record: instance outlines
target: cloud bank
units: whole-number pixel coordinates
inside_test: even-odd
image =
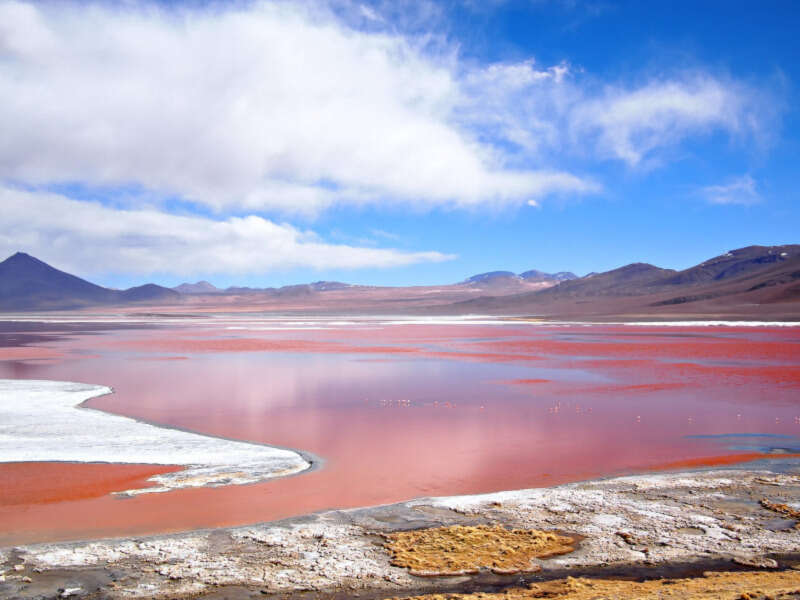
[[[455,258],[439,252],[405,252],[393,249],[371,248],[327,243],[311,231],[304,231],[284,223],[276,223],[255,215],[217,220],[199,216],[169,214],[154,208],[130,210],[111,208],[94,202],[74,200],[57,194],[26,191],[5,187],[0,189],[2,216],[0,220],[0,254],[9,255],[21,248],[62,269],[83,274],[120,272],[169,274],[179,276],[209,273],[249,274],[299,267],[319,269],[354,269],[368,267],[388,268],[424,262],[437,262]]]
[[[165,8],[149,4],[0,3],[1,113],[0,177],[37,184],[76,180],[94,185],[137,185],[220,208],[317,212],[336,203],[398,202],[429,206],[465,206],[524,202],[554,193],[586,193],[599,189],[591,179],[559,168],[553,157],[570,143],[636,165],[653,151],[695,134],[716,130],[736,132],[757,126],[748,90],[705,75],[651,82],[637,87],[610,86],[598,92],[572,75],[568,64],[540,67],[532,60],[508,64],[468,65],[452,47],[426,44],[424,37],[354,29],[321,8],[292,4],[259,2],[223,8]],[[507,152],[508,143],[538,153],[535,160],[519,161]]]
[[[0,9],[0,39],[5,67],[0,83],[3,108],[0,124],[6,141],[0,150],[3,177],[25,182],[80,181],[100,185],[137,184],[219,208],[319,210],[335,202],[401,201],[426,205],[460,205],[517,200],[559,191],[585,192],[593,187],[576,175],[549,170],[507,168],[500,155],[451,122],[460,97],[459,81],[448,56],[430,56],[404,36],[358,32],[322,13],[314,13],[298,5],[259,3],[229,10],[165,9],[146,4],[135,8],[6,2]]]
[[[162,268],[167,260],[173,272],[195,272],[199,265],[237,272],[290,267],[381,267],[447,259],[444,254],[326,244],[311,233],[274,220],[317,215],[336,206],[386,206],[425,210],[538,206],[547,196],[597,193],[604,185],[589,173],[608,160],[633,169],[656,165],[687,140],[719,133],[746,139],[759,137],[769,125],[761,95],[745,84],[703,72],[664,74],[638,83],[599,81],[568,63],[541,65],[534,60],[479,65],[462,57],[456,44],[418,25],[409,29],[394,27],[386,3],[343,13],[321,3],[258,2],[167,5],[144,2],[31,2],[0,0],[0,178],[5,212],[0,233],[5,248],[37,252],[49,235],[65,257],[93,243],[109,252],[107,266],[142,273]],[[67,189],[74,186],[91,190],[134,188],[147,200],[130,200],[131,210],[111,209],[76,198],[20,190]],[[209,217],[177,215],[167,207],[173,198]],[[67,216],[73,213],[83,215],[76,225]]]

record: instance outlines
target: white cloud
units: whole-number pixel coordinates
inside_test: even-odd
[[[709,202],[713,204],[729,204],[748,205],[757,203],[761,201],[761,196],[757,189],[756,181],[748,174],[731,180],[726,184],[706,186],[700,189],[701,195]]]
[[[534,154],[540,159],[545,155],[558,155],[563,149],[566,115],[573,105],[580,101],[579,89],[571,82],[567,80],[571,72],[569,65],[563,64],[547,67],[539,67],[533,59],[520,62],[491,64],[482,68],[474,68],[467,71],[461,79],[463,97],[461,119],[469,129],[480,131],[486,138],[502,140],[517,146],[527,155]]]
[[[441,23],[443,8],[435,3],[379,2],[376,9],[351,0],[314,3],[262,2],[194,4],[175,9],[138,1],[105,4],[0,0],[0,180],[33,187],[74,182],[95,189],[135,186],[153,198],[175,196],[225,214],[279,213],[314,215],[335,205],[400,204],[420,209],[443,206],[461,208],[536,205],[550,194],[586,194],[601,190],[599,182],[564,168],[574,158],[613,158],[634,167],[657,164],[671,148],[697,136],[721,131],[736,136],[760,135],[767,111],[751,87],[702,72],[658,78],[639,86],[599,83],[570,64],[541,65],[533,60],[474,65],[459,55],[457,47],[423,27]]]
[[[380,229],[376,228],[371,228],[370,233],[374,236],[380,238],[391,240],[396,242],[401,240],[401,236],[397,234]]]
[[[402,202],[423,206],[516,203],[551,193],[592,191],[596,187],[578,176],[550,168],[508,168],[501,153],[457,120],[462,94],[456,58],[450,53],[427,53],[413,39],[394,34],[355,31],[328,14],[301,4],[259,3],[224,8],[164,9],[154,5],[110,6],[63,3],[29,4],[6,0],[0,6],[0,50],[4,67],[0,73],[0,178],[31,184],[77,181],[96,186],[134,184],[215,207],[315,212],[335,202]]]
[[[359,15],[368,20],[381,23],[385,21],[383,17],[375,10],[367,5],[362,4],[358,6]]]
[[[159,273],[183,276],[204,273],[262,273],[278,269],[305,267],[320,269],[351,269],[367,267],[389,267],[448,260],[454,256],[435,252],[405,252],[393,249],[368,248],[327,243],[312,232],[273,222],[257,216],[237,217],[217,220],[196,216],[168,214],[155,209],[124,210],[111,208],[92,202],[71,199],[55,194],[0,187],[0,204],[2,211],[0,222],[0,255],[7,256],[18,250],[24,250],[63,269],[83,274],[116,273]]]
[[[631,167],[650,167],[662,163],[673,149],[688,140],[719,132],[741,140],[761,140],[775,117],[775,110],[767,99],[768,94],[739,82],[700,72],[685,72],[655,79],[643,84],[606,83],[602,85],[581,70],[565,63],[543,68],[531,59],[522,62],[494,64],[466,71],[460,80],[463,95],[461,120],[466,127],[486,139],[499,140],[516,148],[510,155],[529,161],[532,156],[541,161],[563,162],[577,155],[592,161],[611,159],[622,161]]]
[[[575,107],[570,116],[570,125],[574,137],[584,140],[588,137],[595,140],[595,147],[600,154],[621,160],[633,166],[653,156],[656,151],[673,146],[691,136],[719,131],[725,131],[734,135],[757,134],[760,126],[758,95],[752,90],[741,85],[723,81],[709,75],[687,75],[671,79],[651,82],[637,88],[608,87],[600,97],[586,99]]]

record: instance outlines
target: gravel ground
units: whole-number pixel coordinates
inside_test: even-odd
[[[640,577],[680,576],[709,570],[787,568],[800,562],[800,531],[789,516],[761,504],[762,500],[800,510],[800,468],[792,466],[782,472],[736,469],[699,472],[646,475],[578,483],[555,487],[471,496],[422,499],[394,505],[323,513],[267,524],[138,538],[35,545],[0,549],[0,598],[266,598],[382,598],[440,591],[487,591],[568,576],[629,575]],[[498,524],[510,527],[560,531],[579,540],[574,553],[536,561],[542,570],[534,574],[498,575],[485,570],[475,575],[451,577],[413,577],[403,568],[391,566],[381,533],[455,524]]]

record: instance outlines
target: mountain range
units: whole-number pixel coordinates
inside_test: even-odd
[[[800,319],[800,245],[752,246],[730,251],[679,272],[644,263],[634,263],[610,271],[578,277],[570,272],[547,273],[531,269],[519,274],[504,270],[477,274],[459,283],[435,286],[385,287],[355,285],[326,281],[272,288],[219,288],[206,281],[182,284],[171,289],[150,283],[121,291],[105,288],[56,269],[21,251],[0,263],[0,311],[68,310],[102,306],[124,306],[136,311],[138,306],[182,307],[198,311],[234,310],[385,314],[489,314],[515,316],[524,315],[555,318],[654,317]]]
[[[800,245],[752,246],[730,251],[682,271],[667,269],[644,263],[635,263],[602,273],[594,273],[535,292],[471,299],[450,307],[448,312],[464,313],[479,312],[494,314],[524,314],[566,317],[579,317],[609,315],[685,315],[708,316],[719,315],[748,317],[760,315],[800,319]]]
[[[157,303],[175,301],[180,298],[180,294],[167,288],[153,284],[147,284],[123,290],[114,290],[96,285],[80,278],[56,269],[45,263],[25,253],[19,252],[0,263],[0,310],[13,311],[42,310],[54,309],[65,310],[100,305],[123,305],[133,303],[152,302]]]

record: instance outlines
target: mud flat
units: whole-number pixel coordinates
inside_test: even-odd
[[[788,570],[800,561],[800,532],[793,517],[800,506],[800,470],[790,461],[779,471],[744,469],[645,475],[570,484],[557,487],[469,496],[421,499],[388,506],[320,513],[285,521],[250,526],[139,538],[36,545],[0,549],[0,598],[82,597],[93,598],[286,598],[390,598],[435,593],[499,592],[507,588],[519,590],[532,583],[550,582],[553,589],[570,590],[568,577],[656,579],[662,577],[702,576],[703,572],[756,570],[774,573],[756,577],[756,587],[779,576],[774,585],[793,585],[796,571]],[[389,533],[454,525],[467,526],[490,525],[485,531],[536,529],[573,537],[575,551],[532,560],[530,567],[515,573],[497,573],[485,567],[467,575],[419,577],[400,566],[394,566],[386,545]]]

